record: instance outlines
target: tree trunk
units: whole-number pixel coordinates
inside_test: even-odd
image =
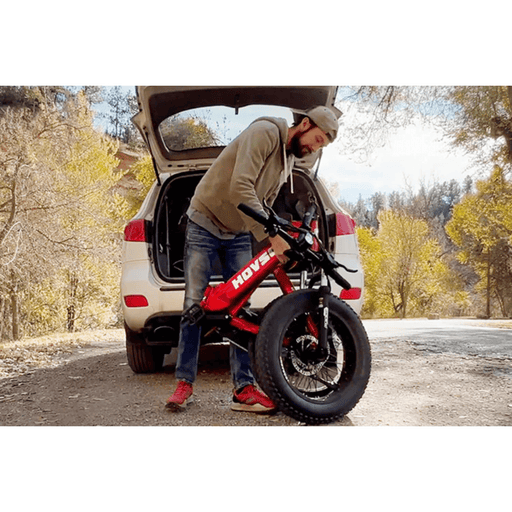
[[[70,294],[69,303],[67,309],[67,332],[75,332],[76,307],[76,295],[78,283],[78,279],[73,273],[70,277]]]
[[[488,248],[487,257],[487,279],[486,302],[486,317],[489,318],[491,317],[491,264],[490,251]]]
[[[75,309],[74,305],[69,305],[67,309],[67,331],[70,332],[74,332],[75,324]]]
[[[11,285],[12,283],[11,292],[11,303],[12,325],[12,336],[15,341],[20,339],[19,316],[19,306],[17,292],[18,291],[16,279],[14,271],[11,271]]]
[[[408,287],[406,283],[407,282],[401,282],[399,286],[399,292],[401,303],[400,318],[402,319],[406,318],[408,297]]]
[[[0,343],[3,339],[4,319],[5,300],[4,299],[0,297]]]
[[[12,321],[12,330],[13,340],[19,340],[20,338],[19,320],[18,307],[18,302],[16,293],[11,294]]]

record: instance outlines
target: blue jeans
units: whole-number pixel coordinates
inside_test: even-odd
[[[242,268],[252,257],[251,239],[249,234],[241,234],[230,240],[223,240],[216,237],[206,230],[189,220],[187,225],[184,255],[185,286],[184,311],[189,308],[192,304],[201,302],[213,272],[213,265],[218,255],[222,265],[223,278],[226,281]],[[180,333],[175,378],[192,384],[196,380],[201,334],[201,328],[197,325],[190,325],[188,321],[181,319]],[[248,384],[254,384],[254,378],[250,366],[250,359],[248,353],[231,344],[230,349],[230,361],[231,373],[235,389],[239,389]]]

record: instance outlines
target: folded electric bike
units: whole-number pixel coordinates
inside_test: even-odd
[[[331,293],[330,278],[345,289],[350,289],[350,284],[337,270],[340,266],[348,272],[353,272],[338,262],[324,247],[312,228],[317,206],[312,202],[307,209],[300,226],[280,217],[266,204],[267,217],[243,204],[238,207],[242,212],[263,225],[269,236],[281,236],[291,247],[285,254],[289,259],[289,263],[281,264],[271,248],[264,249],[227,282],[216,286],[209,286],[200,305],[195,305],[183,314],[189,322],[196,323],[206,318],[214,321],[220,331],[236,345],[249,351],[254,375],[259,385],[282,412],[299,421],[309,424],[321,424],[336,421],[353,409],[363,395],[370,377],[371,353],[368,337],[359,317],[349,305]],[[284,295],[272,301],[259,316],[246,307],[252,294],[270,273],[273,273]],[[296,290],[286,271],[299,263],[304,270],[301,271],[300,288]]]

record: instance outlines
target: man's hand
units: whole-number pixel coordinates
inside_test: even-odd
[[[286,263],[289,258],[283,254],[285,251],[290,249],[289,245],[284,239],[277,235],[277,236],[269,238],[271,245],[271,247],[281,263]]]

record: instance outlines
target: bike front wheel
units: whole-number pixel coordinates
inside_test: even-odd
[[[356,405],[364,393],[370,377],[371,361],[371,349],[366,332],[357,314],[343,301],[331,294],[324,297],[328,309],[327,334],[327,347],[322,351],[314,326],[319,326],[323,312],[319,307],[320,291],[308,289],[297,291],[279,298],[270,306],[263,318],[255,341],[253,366],[259,384],[281,411],[299,421],[309,424],[320,424],[333,422],[345,415]]]

